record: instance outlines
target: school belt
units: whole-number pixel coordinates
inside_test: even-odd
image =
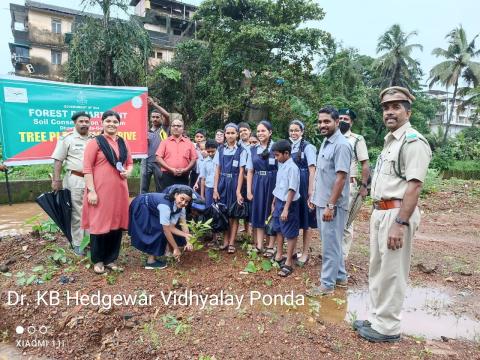
[[[81,172],[74,170],[70,170],[71,174],[81,177],[84,177],[84,174]]]
[[[221,176],[232,178],[233,176],[233,174],[231,173],[221,173]]]
[[[376,210],[388,210],[398,208],[400,208],[402,204],[402,200],[398,199],[392,199],[390,200],[384,200],[376,201],[372,204]]]
[[[271,172],[269,171],[256,171],[255,174],[262,176],[266,176]]]

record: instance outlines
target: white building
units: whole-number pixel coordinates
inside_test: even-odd
[[[464,129],[472,126],[474,122],[478,123],[479,119],[476,113],[476,107],[469,105],[462,111],[458,112],[458,107],[465,98],[459,97],[457,95],[457,99],[453,108],[453,115],[449,130],[448,136],[451,137],[456,135]],[[430,128],[432,133],[437,133],[440,126],[445,129],[451,109],[452,99],[453,93],[442,90],[428,90],[426,93],[433,98],[440,100],[443,106],[443,110],[437,113],[435,119],[430,122]]]

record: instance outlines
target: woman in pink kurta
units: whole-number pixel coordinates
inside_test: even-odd
[[[119,114],[113,111],[105,111],[102,116],[103,134],[87,143],[84,155],[84,169],[86,188],[83,204],[82,221],[82,227],[90,232],[91,259],[94,264],[94,272],[103,273],[106,267],[112,269],[118,269],[114,262],[118,257],[121,243],[122,231],[128,229],[128,219],[129,197],[127,179],[130,175],[133,168],[133,163],[128,144],[121,138],[117,134],[120,118]]]

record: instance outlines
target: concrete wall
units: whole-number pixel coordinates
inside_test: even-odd
[[[42,193],[51,191],[51,184],[50,180],[26,180],[22,181],[9,181],[12,198],[13,203],[28,202],[33,201]],[[128,180],[130,196],[134,196],[138,195],[140,186],[140,178],[132,178]],[[8,198],[5,181],[4,180],[0,182],[0,204],[8,204]],[[150,190],[154,191],[154,183],[152,180]]]
[[[61,20],[61,28],[62,34],[70,33],[73,21],[73,16],[63,16],[59,14],[54,14],[46,13],[39,11],[35,9],[29,9],[28,16],[28,25],[30,31],[34,27],[38,30],[42,31],[47,31],[53,34],[52,31],[52,20],[53,18]]]

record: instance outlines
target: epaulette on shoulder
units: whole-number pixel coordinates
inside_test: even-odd
[[[66,133],[59,137],[61,138],[58,139],[62,140],[66,140],[65,139],[73,134],[73,131],[69,131],[71,132]]]
[[[410,143],[416,141],[420,139],[419,134],[417,131],[411,128],[409,129],[407,129],[405,135],[405,140]]]

